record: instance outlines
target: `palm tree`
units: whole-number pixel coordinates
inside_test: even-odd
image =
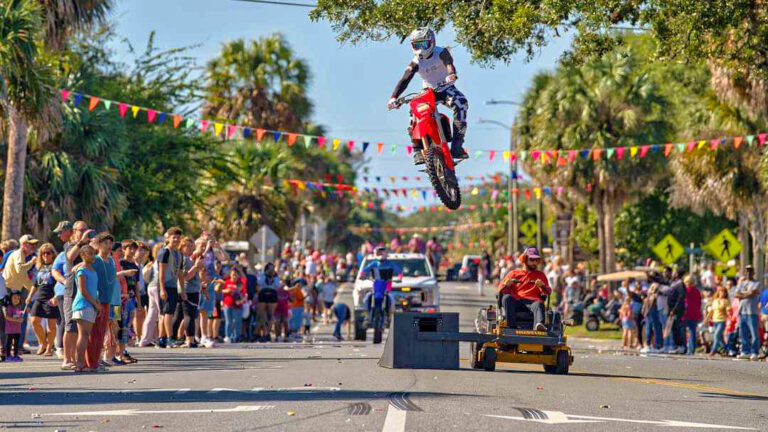
[[[35,0],[3,0],[0,4],[0,108],[7,120],[7,145],[8,149],[6,165],[3,204],[2,239],[15,238],[20,234],[22,221],[23,183],[27,151],[27,138],[29,119],[42,109],[46,97],[47,69],[41,58],[40,42],[43,35],[41,29],[41,7]]]
[[[541,162],[544,156],[535,161],[530,155],[524,162],[525,170],[539,181],[572,188],[572,194],[586,201],[597,213],[601,271],[612,271],[615,266],[614,216],[623,202],[634,198],[652,185],[661,165],[653,162],[657,155],[648,154],[645,158],[631,158],[628,148],[661,141],[669,126],[661,114],[666,103],[649,76],[639,68],[636,53],[626,49],[619,49],[589,61],[579,67],[561,66],[552,74],[541,74],[534,81],[534,86],[526,95],[520,118],[517,123],[520,135],[519,148],[529,152],[554,149],[564,150],[565,158],[570,157],[569,150],[608,148],[612,151],[626,151],[621,160],[601,154],[595,161],[594,153],[578,154],[574,162],[561,165],[557,163],[563,152],[549,164]]]
[[[312,111],[312,105],[306,95],[309,78],[309,68],[303,60],[296,58],[294,53],[281,35],[275,34],[255,41],[236,40],[224,44],[219,56],[208,63],[207,68],[208,78],[207,101],[203,108],[203,115],[239,121],[259,128],[296,131],[302,131]]]
[[[56,101],[48,81],[50,70],[46,57],[48,51],[55,52],[63,47],[65,39],[74,31],[102,21],[113,4],[113,0],[1,0],[0,5],[0,102],[0,107],[7,118],[8,127],[7,154],[3,200],[2,238],[18,237],[21,232],[27,148],[27,130],[31,122],[53,112]],[[48,119],[40,124],[55,123]]]

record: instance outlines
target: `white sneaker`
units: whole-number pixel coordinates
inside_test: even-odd
[[[206,338],[206,339],[202,344],[203,346],[207,348],[211,348],[215,347],[215,343],[213,340]]]
[[[752,361],[758,361],[759,358],[757,354],[751,354],[749,358]]]
[[[229,337],[225,337],[223,341],[228,344],[231,343],[231,339]]]
[[[745,360],[750,358],[750,355],[748,354],[742,353],[737,356],[737,359],[740,359]]]
[[[64,358],[63,351],[61,348],[56,348],[55,353],[56,357],[61,360]]]
[[[645,347],[643,348],[638,352],[643,353],[649,353],[649,351],[650,351],[648,347]]]
[[[672,354],[683,354],[685,353],[685,349],[681,347],[677,347],[670,352]]]

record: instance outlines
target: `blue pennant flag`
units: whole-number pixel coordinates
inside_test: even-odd
[[[427,198],[427,192],[426,190],[422,190],[421,193],[424,200],[428,199]]]
[[[651,153],[656,153],[662,147],[659,145],[653,145],[649,147],[651,148],[650,149]]]
[[[544,187],[543,189],[545,196],[551,197],[551,188],[549,187]]]
[[[376,182],[380,182],[381,181],[381,177],[377,176],[375,177],[376,181]]]
[[[582,159],[585,159],[589,157],[590,151],[591,150],[581,150],[580,149],[579,154]]]
[[[159,125],[163,123],[165,121],[166,117],[166,113],[164,112],[160,112],[158,116],[157,123]]]
[[[276,143],[280,140],[281,136],[281,132],[277,131],[273,131],[275,132],[272,132],[274,138],[274,142]]]
[[[243,136],[244,138],[248,138],[251,134],[251,129],[247,127],[244,127],[243,130]]]
[[[83,95],[78,93],[73,93],[74,106],[77,107],[81,102]]]
[[[363,142],[363,153],[367,152],[366,151],[369,146],[369,142]]]

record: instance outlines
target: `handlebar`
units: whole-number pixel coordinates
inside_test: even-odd
[[[450,86],[454,84],[455,81],[449,82],[445,81],[432,88],[426,88],[421,91],[408,94],[399,98],[395,102],[395,109],[399,109],[403,105],[410,102],[415,98],[423,93],[427,90],[430,89],[436,92],[441,91]]]

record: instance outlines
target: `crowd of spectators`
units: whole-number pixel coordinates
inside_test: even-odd
[[[0,361],[22,361],[22,354],[32,354],[61,359],[63,370],[96,371],[138,362],[127,350],[132,346],[167,348],[213,347],[218,343],[300,341],[311,335],[312,323],[322,320],[327,324],[336,319],[335,338],[342,341],[341,325],[347,323],[347,340],[350,336],[351,305],[337,297],[338,282],[355,274],[358,258],[352,253],[340,256],[312,249],[300,242],[287,243],[274,261],[251,265],[245,253],[232,258],[210,233],[204,232],[196,237],[187,236],[179,227],[168,228],[160,241],[152,242],[129,239],[117,241],[109,232],[95,232],[83,221],[72,223],[63,220],[53,232],[62,248],[58,251],[53,243],[44,243],[30,235],[0,243],[2,256],[0,284]],[[29,324],[33,330],[37,344],[36,349],[25,341]]]

